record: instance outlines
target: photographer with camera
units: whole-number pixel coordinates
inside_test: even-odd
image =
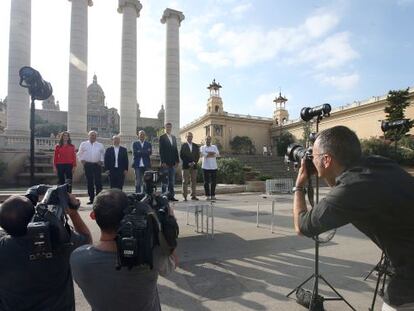
[[[384,298],[383,310],[414,310],[414,190],[414,178],[392,161],[388,159],[378,156],[361,157],[361,147],[358,137],[349,128],[342,126],[338,126],[321,131],[316,137],[311,154],[303,157],[294,189],[293,217],[295,230],[298,234],[313,237],[327,231],[350,223],[366,235],[383,251],[390,261],[392,273]],[[310,166],[314,167],[319,177],[324,179],[332,190],[313,208],[308,210],[306,205],[305,196],[307,183],[310,176],[309,170]]]
[[[81,218],[77,210],[80,203],[73,194],[67,194],[69,208],[64,209],[57,206],[53,206],[40,203],[36,206],[38,195],[43,195],[46,188],[39,194],[33,186],[28,192],[28,196],[21,196],[15,195],[8,198],[0,207],[0,226],[4,231],[0,230],[0,310],[5,311],[32,310],[30,311],[59,310],[75,311],[75,304],[73,283],[69,260],[71,252],[77,247],[92,241],[90,231]],[[66,220],[65,212],[71,220],[74,230],[63,228],[68,239],[66,244],[55,243],[51,253],[45,253],[38,250],[46,249],[47,244],[45,236],[50,238],[53,243],[58,241],[60,236],[58,229],[60,219],[54,218],[59,212]],[[55,212],[49,214],[49,222],[35,222],[40,206],[47,207]],[[40,231],[42,223],[52,226],[54,219],[57,225],[49,231]],[[35,232],[38,228],[38,235],[31,234],[31,227]]]
[[[138,201],[143,198],[138,193],[128,196],[123,192],[117,189],[109,189],[100,193],[95,199],[91,216],[97,223],[101,231],[100,240],[96,245],[86,245],[77,249],[71,256],[71,263],[74,279],[81,289],[88,302],[94,311],[107,310],[161,310],[157,287],[158,274],[164,275],[175,268],[176,257],[171,248],[167,251],[159,245],[147,245],[158,239],[152,231],[156,224],[147,217],[150,205]],[[133,208],[128,210],[132,203]],[[129,269],[121,269],[125,266]]]

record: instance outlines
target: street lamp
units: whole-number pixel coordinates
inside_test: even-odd
[[[52,87],[50,83],[43,80],[39,72],[32,68],[28,66],[23,66],[19,71],[20,80],[19,85],[25,88],[28,88],[29,94],[31,96],[30,119],[30,184],[33,185],[34,183],[34,148],[35,150],[34,142],[35,120],[35,100],[45,100],[51,96],[53,92]]]

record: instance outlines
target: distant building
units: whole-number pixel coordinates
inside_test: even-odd
[[[120,117],[117,108],[108,108],[105,99],[105,94],[101,86],[98,84],[96,75],[94,75],[92,83],[87,87],[87,127],[86,131],[94,130],[97,131],[100,137],[110,138],[114,135],[119,133],[120,123]],[[36,109],[36,115],[40,120],[42,122],[67,125],[67,111],[60,111],[60,106],[58,101],[55,102],[55,98],[53,95],[42,103],[42,109]],[[156,131],[164,126],[164,117],[165,111],[163,105],[161,107],[156,118],[151,118],[141,117],[139,107],[137,103],[137,129],[143,129],[147,127],[152,127]],[[0,101],[0,132],[3,125],[2,105]],[[6,114],[4,111],[4,120],[6,120]]]
[[[223,110],[223,103],[220,93],[221,85],[214,80],[208,87],[210,94],[207,104],[207,110],[205,114],[180,129],[181,140],[185,142],[185,135],[188,131],[193,132],[195,143],[204,143],[205,135],[211,135],[214,143],[221,144],[221,152],[231,152],[230,143],[235,136],[246,136],[250,138],[256,148],[256,153],[260,153],[264,150],[276,153],[276,146],[282,133],[289,132],[298,140],[303,138],[305,122],[300,119],[289,120],[289,113],[285,106],[288,100],[280,92],[273,101],[276,105],[272,118],[259,117],[229,113]],[[386,119],[384,110],[387,105],[387,95],[374,96],[364,101],[358,101],[333,109],[329,118],[325,118],[320,122],[319,131],[328,128],[338,125],[344,125],[355,131],[360,139],[367,139],[371,137],[379,137],[383,135],[379,121]],[[405,118],[414,119],[414,88],[410,87],[409,92],[409,100],[412,104],[405,110]],[[309,122],[311,132],[316,131],[314,122]],[[414,127],[409,133],[414,136]]]
[[[94,75],[92,84],[89,85],[87,89],[87,131],[94,130],[98,132],[99,136],[104,137],[111,137],[119,132],[120,117],[116,108],[107,108],[105,101],[105,95],[101,87],[97,82],[97,77],[98,76]]]
[[[220,152],[231,152],[230,143],[235,136],[246,136],[250,138],[254,145],[257,153],[261,153],[264,146],[270,145],[270,129],[274,121],[270,118],[247,115],[235,114],[224,111],[223,102],[219,92],[222,86],[214,80],[207,88],[210,92],[210,96],[207,102],[207,109],[205,114],[192,122],[186,125],[180,129],[180,135],[181,141],[185,141],[185,134],[189,131],[193,133],[193,140],[197,143],[204,143],[206,135],[210,135],[214,144],[220,145]]]
[[[156,130],[161,128],[164,127],[164,118],[165,112],[163,104],[157,115],[157,118],[151,118],[141,117],[141,113],[138,102],[137,104],[137,129],[143,129],[147,127],[151,127],[155,129]]]

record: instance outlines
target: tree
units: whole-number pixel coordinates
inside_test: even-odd
[[[303,141],[303,146],[306,147],[306,145],[310,138],[310,134],[312,133],[312,124],[311,122],[307,122],[303,121],[303,133],[302,137]]]
[[[51,133],[55,136],[61,132],[66,130],[66,125],[62,124],[50,123],[41,123],[35,125],[35,137],[50,137]]]
[[[254,154],[256,150],[254,145],[250,138],[246,136],[235,136],[230,142],[230,146],[232,150],[235,154]]]
[[[405,119],[405,109],[410,105],[409,98],[409,90],[408,88],[405,90],[390,90],[387,97],[387,105],[384,110],[386,114],[386,121],[394,121],[398,120]],[[414,121],[410,121],[408,126],[404,126],[403,128],[391,129],[385,132],[385,138],[397,141],[401,139],[414,125]]]
[[[276,144],[277,152],[278,156],[284,156],[286,153],[288,146],[294,142],[294,138],[292,134],[289,132],[282,132],[278,138]]]

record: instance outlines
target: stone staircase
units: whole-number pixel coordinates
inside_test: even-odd
[[[56,174],[53,171],[53,151],[43,151],[41,152],[35,152],[34,163],[34,184],[44,183],[47,184],[56,184],[57,180]],[[17,180],[19,186],[30,186],[30,156],[28,156],[24,164],[23,172],[19,173]]]
[[[297,173],[290,169],[288,172],[287,167],[284,161],[284,157],[273,156],[253,155],[229,155],[228,157],[236,158],[240,160],[244,165],[251,167],[254,171],[258,171],[262,175],[270,176],[273,178],[296,178]]]

